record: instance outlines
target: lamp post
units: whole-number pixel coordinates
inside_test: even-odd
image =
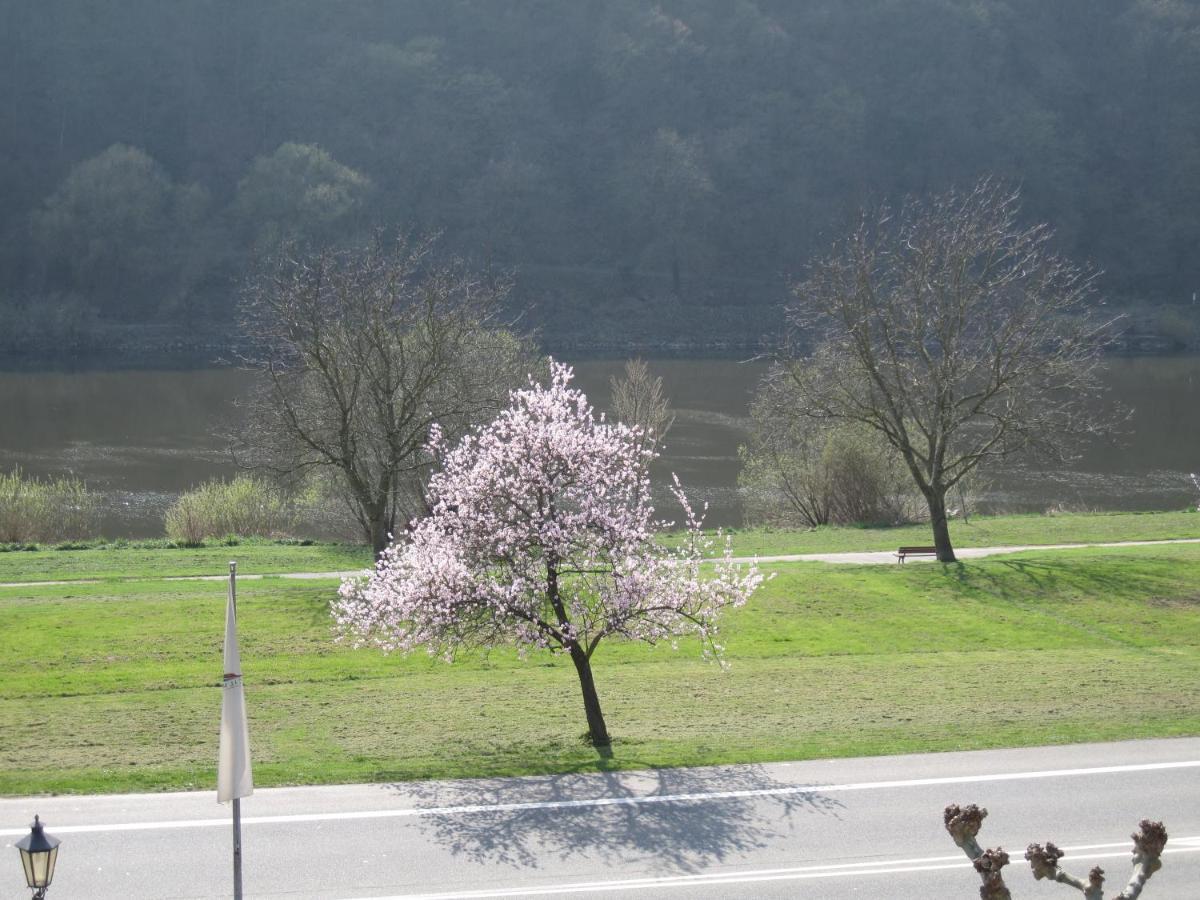
[[[47,889],[53,878],[60,839],[45,833],[39,818],[36,814],[29,834],[15,844],[19,851],[28,887],[34,891],[32,900],[44,900]]]

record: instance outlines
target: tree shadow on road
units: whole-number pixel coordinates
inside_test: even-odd
[[[774,778],[761,766],[742,766],[713,769],[677,769],[569,774],[525,778],[396,785],[395,789],[415,798],[417,807],[474,807],[468,812],[429,813],[419,824],[437,844],[474,862],[533,868],[546,859],[589,859],[603,863],[648,862],[666,870],[689,873],[766,846],[770,840],[801,829],[798,814],[836,815],[843,804],[813,789],[802,789]]]

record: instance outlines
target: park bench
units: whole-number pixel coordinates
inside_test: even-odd
[[[903,563],[908,556],[936,556],[937,551],[935,546],[901,546],[898,550],[896,555],[899,563]]]

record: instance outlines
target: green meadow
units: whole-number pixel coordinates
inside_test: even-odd
[[[543,653],[521,660],[511,647],[466,656],[451,664],[421,656],[401,657],[335,644],[327,610],[338,582],[264,577],[239,584],[239,622],[256,782],[260,786],[687,765],[1042,744],[1200,733],[1200,544],[1133,548],[1030,552],[955,565],[859,566],[789,563],[764,567],[775,574],[748,605],[725,618],[726,668],[706,661],[689,641],[676,649],[610,642],[594,658],[599,691],[614,740],[611,758],[600,758],[581,738],[585,724],[573,667]],[[0,587],[0,794],[213,788],[215,782],[225,588],[221,582],[167,580],[166,575],[221,573],[230,558],[246,573],[350,569],[366,562],[362,549],[261,544],[191,550],[137,549],[44,550],[0,554],[1,582],[89,575],[95,584]],[[1096,526],[1079,540],[1186,537],[1195,514],[1125,517],[1126,530]],[[811,552],[792,544],[765,547],[785,532],[737,534],[738,552]],[[1012,517],[989,533],[1017,533],[1022,517]],[[1037,523],[1057,542],[1057,521]]]
[[[237,561],[241,572],[258,574],[306,571],[337,572],[361,569],[371,564],[370,549],[362,545],[282,543],[248,538],[233,545],[216,543],[198,547],[173,547],[162,541],[105,543],[88,544],[85,549],[62,549],[46,546],[0,552],[0,583],[87,579],[112,580],[206,576],[227,574],[229,561]]]
[[[283,542],[247,539],[231,544],[217,542],[198,547],[174,547],[161,540],[141,542],[90,542],[77,549],[76,545],[48,545],[9,549],[0,546],[0,583],[77,579],[112,580],[201,576],[225,573],[229,560],[238,560],[240,572],[251,574],[279,574],[291,572],[338,572],[366,568],[371,562],[369,549],[362,545]],[[952,535],[958,548],[972,547],[1183,539],[1200,539],[1200,512],[1179,512],[1062,514],[975,517],[952,523]],[[735,554],[747,556],[892,550],[904,544],[928,544],[931,538],[927,524],[896,527],[826,527],[808,530],[782,529],[740,529],[729,532]],[[678,540],[678,534],[663,538],[668,543]]]

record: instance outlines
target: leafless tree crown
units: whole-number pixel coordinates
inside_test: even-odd
[[[628,425],[640,428],[644,438],[651,446],[656,446],[662,442],[675,421],[675,416],[665,392],[662,377],[652,375],[645,361],[639,358],[627,361],[622,376],[613,376],[610,380],[613,410],[618,420]]]
[[[929,498],[936,531],[946,492],[983,463],[1028,450],[1063,459],[1083,437],[1108,430],[1113,420],[1098,409],[1102,355],[1111,335],[1111,323],[1097,316],[1093,274],[1054,253],[1048,226],[1021,224],[1017,193],[987,179],[965,192],[955,191],[864,215],[856,228],[793,287],[789,337],[771,377],[785,383],[799,414],[810,419],[858,421],[877,430],[900,452],[920,491]]]
[[[363,530],[378,551],[396,529],[423,511],[423,485],[432,461],[424,449],[434,422],[452,437],[499,408],[535,365],[528,343],[501,326],[498,317],[508,284],[474,276],[459,262],[435,263],[430,239],[389,243],[379,238],[366,247],[301,255],[286,247],[249,286],[244,296],[242,327],[251,347],[243,361],[263,376],[239,441],[242,460],[279,475],[300,476],[315,470],[332,471]]]

